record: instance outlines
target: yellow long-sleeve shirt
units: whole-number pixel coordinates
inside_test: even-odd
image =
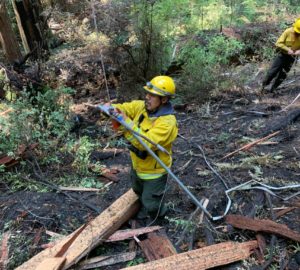
[[[285,53],[287,53],[289,49],[292,49],[294,51],[299,50],[300,48],[300,35],[296,35],[294,31],[293,27],[286,29],[279,38],[276,43],[276,47],[280,49]]]
[[[178,132],[177,122],[175,117],[172,112],[171,104],[165,108],[167,112],[159,116],[157,115],[149,116],[146,110],[144,101],[138,100],[121,104],[112,104],[126,114],[128,118],[126,120],[127,124],[129,124],[133,130],[147,137],[152,141],[162,146],[171,154],[172,143],[176,139]],[[133,167],[141,179],[155,179],[166,173],[166,171],[150,154],[143,160],[138,157],[132,152],[130,152]],[[164,162],[167,167],[171,167],[172,161],[172,157],[163,152],[159,151],[151,144],[147,141],[143,139],[143,140],[147,146],[157,153],[158,157]],[[145,150],[143,146],[132,136],[131,132],[125,130],[124,135],[127,140],[135,147],[140,150]],[[143,120],[139,123],[141,116]]]

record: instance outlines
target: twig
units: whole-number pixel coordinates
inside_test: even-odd
[[[187,168],[193,159],[192,157],[191,159],[186,162],[183,166],[178,169],[179,170],[174,171],[175,174],[179,174],[177,173],[181,172]]]
[[[255,141],[247,144],[240,148],[226,155],[219,160],[223,160],[234,155],[235,154],[241,151],[248,150],[252,147],[263,141],[268,140],[268,139],[277,135],[281,132],[279,131],[277,131],[273,133],[268,135],[269,136],[266,136]]]
[[[59,186],[60,190],[65,191],[69,191],[84,192],[99,192],[103,190],[103,189],[96,188],[92,188],[76,187],[67,187]]]
[[[12,111],[14,110],[11,108],[8,109],[2,112],[0,112],[0,116],[3,116]]]
[[[200,214],[199,221],[197,223],[198,226],[203,223],[204,215],[203,210]],[[209,201],[209,199],[205,198],[203,203],[203,207],[205,207],[205,209],[208,205]]]

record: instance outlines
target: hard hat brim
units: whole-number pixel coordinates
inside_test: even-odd
[[[146,86],[142,87],[144,88],[144,90],[152,94],[159,96],[165,96],[163,95],[157,91],[156,91],[153,89],[151,89]]]
[[[299,29],[294,26],[294,31],[299,34],[300,34],[300,29]]]

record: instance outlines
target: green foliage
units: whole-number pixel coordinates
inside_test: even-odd
[[[171,224],[175,225],[175,230],[186,228],[187,228],[188,231],[190,231],[196,226],[194,222],[192,221],[181,219],[177,217],[173,218],[171,218],[167,216],[164,218],[167,219]]]
[[[86,177],[82,179],[80,184],[81,184],[82,187],[89,188],[97,188],[99,189],[103,187],[103,183],[100,182],[94,178],[90,177]]]
[[[75,143],[73,151],[75,152],[75,158],[72,165],[74,166],[78,173],[87,174],[89,169],[90,159],[90,155],[91,153],[98,145],[90,141],[90,139],[87,136],[81,137],[77,143]]]
[[[38,143],[41,150],[49,153],[53,151],[53,147],[59,143],[59,141],[64,140],[69,132],[71,125],[69,109],[70,102],[67,96],[73,91],[69,87],[55,90],[49,89],[44,89],[43,92],[38,92],[36,96],[32,97],[29,92],[22,92],[21,96],[13,103],[11,105],[13,111],[9,113],[8,117],[4,118],[0,118],[0,126],[2,127],[0,131],[0,153],[11,153],[13,156],[17,151],[20,145],[28,146],[34,143]]]
[[[227,79],[222,77],[221,73],[224,73],[225,65],[229,65],[230,58],[238,54],[243,49],[243,44],[233,39],[228,39],[222,36],[215,36],[209,41],[206,47],[197,45],[195,42],[188,42],[182,49],[179,56],[179,60],[185,61],[181,80],[179,83],[179,87],[184,93],[187,98],[199,96],[204,99],[209,95],[210,91],[218,86],[218,82]]]
[[[170,41],[161,31],[162,27],[161,23],[157,20],[156,13],[156,5],[150,1],[144,0],[142,1],[133,1],[131,12],[129,15],[129,19],[132,26],[131,32],[124,35],[127,37],[126,44],[129,44],[127,51],[131,58],[132,62],[131,62],[133,69],[129,69],[136,75],[146,78],[150,78],[166,68],[169,63],[171,46]]]

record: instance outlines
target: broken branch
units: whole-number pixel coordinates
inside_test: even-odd
[[[260,143],[261,142],[262,142],[269,139],[270,138],[275,136],[281,132],[279,131],[277,131],[253,142],[249,143],[238,149],[226,155],[219,160],[222,160],[232,156],[237,153],[241,151],[248,150],[252,147]]]

